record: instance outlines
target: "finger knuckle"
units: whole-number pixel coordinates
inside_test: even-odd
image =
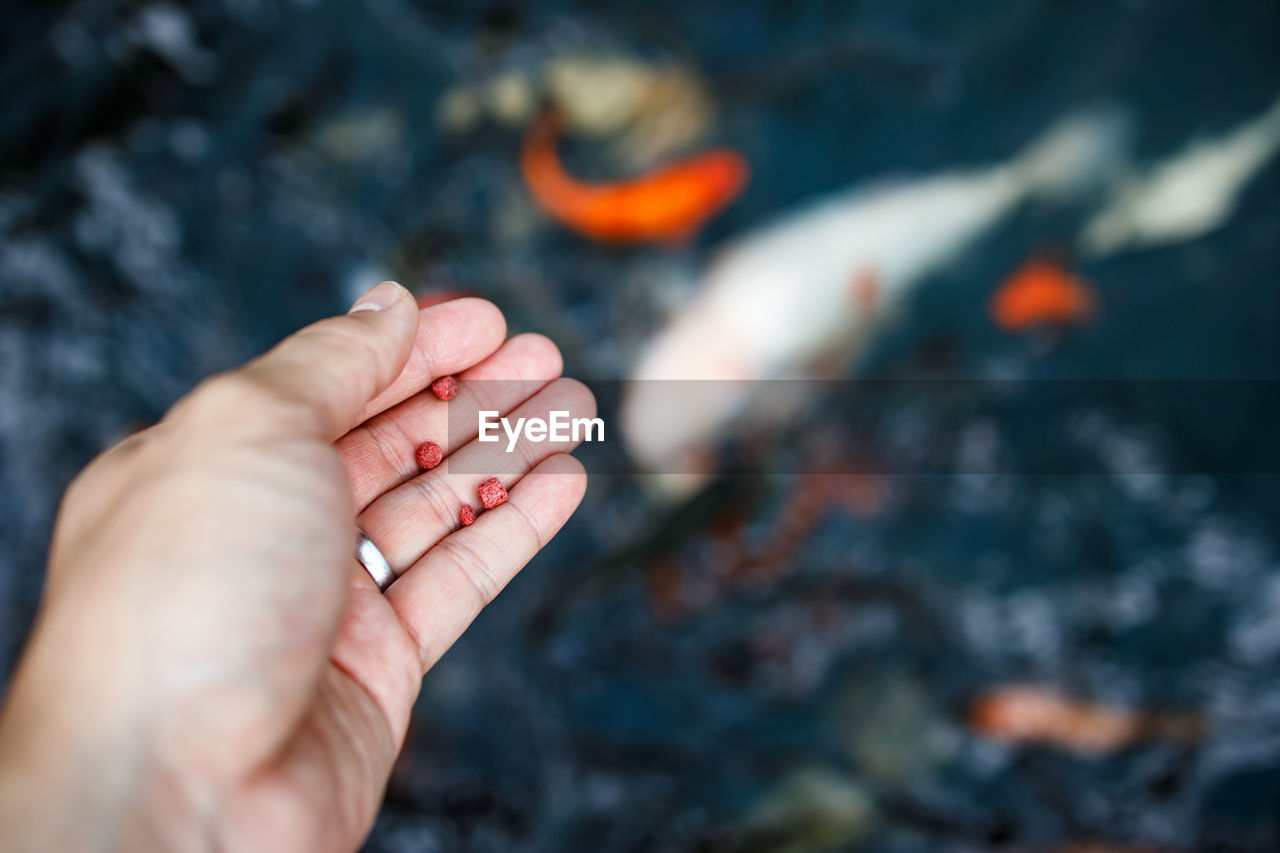
[[[442,542],[447,558],[451,561],[473,591],[480,606],[485,607],[494,601],[504,585],[488,559],[476,548],[461,537],[449,537]]]
[[[392,368],[392,355],[385,346],[381,346],[378,340],[368,333],[367,329],[354,327],[349,323],[341,321],[349,318],[334,318],[311,327],[310,333],[320,339],[321,346],[338,354],[339,359],[347,363],[366,365],[373,368],[377,377],[388,378]],[[363,370],[356,375],[368,375]]]
[[[393,418],[375,418],[356,429],[362,434],[366,446],[378,465],[396,473],[397,478],[404,478],[416,469],[412,455],[413,441]]]
[[[440,477],[430,474],[426,474],[416,478],[413,482],[423,504],[437,523],[446,530],[452,529],[456,521],[456,512],[460,502],[456,494]]]
[[[522,522],[520,529],[528,540],[531,553],[542,549],[548,541],[544,527],[527,507],[517,502],[509,502],[513,515]]]
[[[174,409],[174,417],[179,420],[189,419],[203,421],[223,422],[243,418],[251,413],[279,404],[279,397],[249,370],[243,369],[217,375],[202,382]]]

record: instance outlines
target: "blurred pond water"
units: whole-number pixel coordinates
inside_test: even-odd
[[[52,516],[63,486],[93,454],[158,416],[201,377],[253,355],[304,323],[338,310],[378,278],[487,296],[506,311],[512,330],[545,332],[563,346],[569,374],[616,380],[724,240],[826,192],[874,179],[1002,161],[1074,105],[1118,103],[1135,116],[1135,157],[1155,159],[1256,116],[1280,93],[1280,7],[1272,2],[883,2],[639,3],[212,0],[188,3],[84,1],[8,4],[0,67],[0,669],[9,672],[36,603]],[[872,459],[833,496],[795,467],[719,482],[678,512],[656,503],[633,477],[597,477],[587,506],[430,675],[368,850],[414,850],[977,849],[1272,850],[1280,846],[1280,497],[1276,473],[1234,474],[1275,450],[1254,423],[1214,420],[1156,432],[1102,401],[1075,427],[1104,473],[1053,477],[999,469],[1001,452],[1039,439],[1035,417],[1005,421],[909,390],[888,397],[883,419],[918,444],[947,424],[958,473],[895,477],[893,458]],[[1096,321],[1059,338],[1001,333],[986,317],[989,293],[1030,254],[1069,243],[1087,214],[1078,206],[1027,209],[922,287],[856,367],[862,375],[1042,379],[1280,380],[1280,165],[1273,161],[1246,187],[1225,226],[1193,240],[1079,264],[1101,300]],[[619,249],[588,243],[546,220],[526,197],[517,162],[528,81],[557,56],[590,53],[688,69],[706,102],[694,145],[728,144],[752,163],[752,184],[697,240],[680,247]],[[1031,681],[1119,704],[1192,709],[1207,727],[1194,743],[1158,737],[1102,757],[998,745],[969,731],[964,708],[980,689]],[[564,145],[574,170],[602,177],[644,161],[643,153],[584,135]],[[817,409],[812,428],[832,447],[850,439],[838,408]]]

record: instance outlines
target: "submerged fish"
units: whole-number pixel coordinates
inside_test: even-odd
[[[1111,201],[1087,223],[1079,240],[1085,252],[1098,257],[1131,247],[1143,247],[1194,239],[1222,225],[1232,214],[1242,190],[1280,150],[1280,98],[1263,113],[1221,137],[1194,142],[1176,154],[1123,181]]]
[[[1020,331],[1033,326],[1045,324],[1067,324],[1090,318],[1096,309],[1096,295],[1089,285],[1057,263],[1042,259],[1033,259],[1013,272],[994,293],[989,306],[989,314],[996,325],[1007,331]]]
[[[631,376],[621,414],[621,428],[634,459],[643,470],[672,473],[655,483],[675,494],[688,493],[705,480],[707,454],[727,422],[745,410],[761,389],[756,379],[808,377],[819,359],[836,351],[847,357],[865,345],[893,308],[920,281],[940,269],[992,229],[1029,197],[1066,197],[1093,186],[1108,173],[1123,149],[1127,121],[1114,110],[1099,110],[1067,117],[1022,155],[1002,164],[850,191],[828,198],[734,242],[710,269],[694,297],[644,349]],[[668,380],[720,380],[675,384]]]
[[[981,695],[970,707],[969,722],[975,731],[986,737],[1012,744],[1040,744],[1085,754],[1103,754],[1113,752],[1144,740],[1163,739],[1188,742],[1200,739],[1202,725],[1198,716],[1185,713],[1164,713],[1106,705],[1069,697],[1051,690],[1031,685],[1014,685],[994,689]]]
[[[521,158],[522,173],[531,193],[545,211],[570,229],[593,239],[609,242],[677,242],[692,236],[712,217],[738,196],[749,177],[745,159],[731,150],[719,149],[705,152],[647,175],[615,183],[589,184],[578,181],[565,170],[555,149],[559,136],[559,119],[555,110],[544,110],[533,123],[524,143]]]

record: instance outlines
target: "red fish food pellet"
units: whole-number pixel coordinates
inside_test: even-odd
[[[486,480],[479,485],[477,491],[484,509],[491,509],[508,501],[508,493],[497,477]]]
[[[449,375],[437,379],[431,386],[432,391],[441,401],[449,401],[455,398],[459,392],[459,384],[455,377]]]
[[[430,470],[439,465],[443,458],[443,450],[439,445],[433,442],[428,441],[420,444],[416,451],[416,460],[419,466],[426,470]]]
[[[472,506],[466,504],[461,507],[459,514],[459,520],[463,526],[470,526],[476,521],[476,513]]]

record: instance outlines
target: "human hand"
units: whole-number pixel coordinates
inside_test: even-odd
[[[487,475],[419,471],[413,458],[417,443],[434,439],[461,470],[474,470],[494,445],[450,446],[446,405],[424,389],[439,375],[458,374],[463,390],[448,406],[542,416],[555,409],[593,417],[595,401],[582,384],[560,379],[561,356],[550,340],[531,334],[505,340],[505,319],[491,303],[461,298],[419,312],[407,290],[385,282],[360,299],[380,307],[308,326],[251,364],[203,383],[157,424],[101,455],[69,487],[56,525],[44,602],[0,719],[0,834],[12,850],[142,849],[351,850],[370,829],[424,675],[507,582],[560,528],[583,497],[587,476],[563,443],[528,445],[518,474],[502,475],[511,501],[459,529],[458,511]],[[383,595],[353,557],[355,518],[402,575]]]

